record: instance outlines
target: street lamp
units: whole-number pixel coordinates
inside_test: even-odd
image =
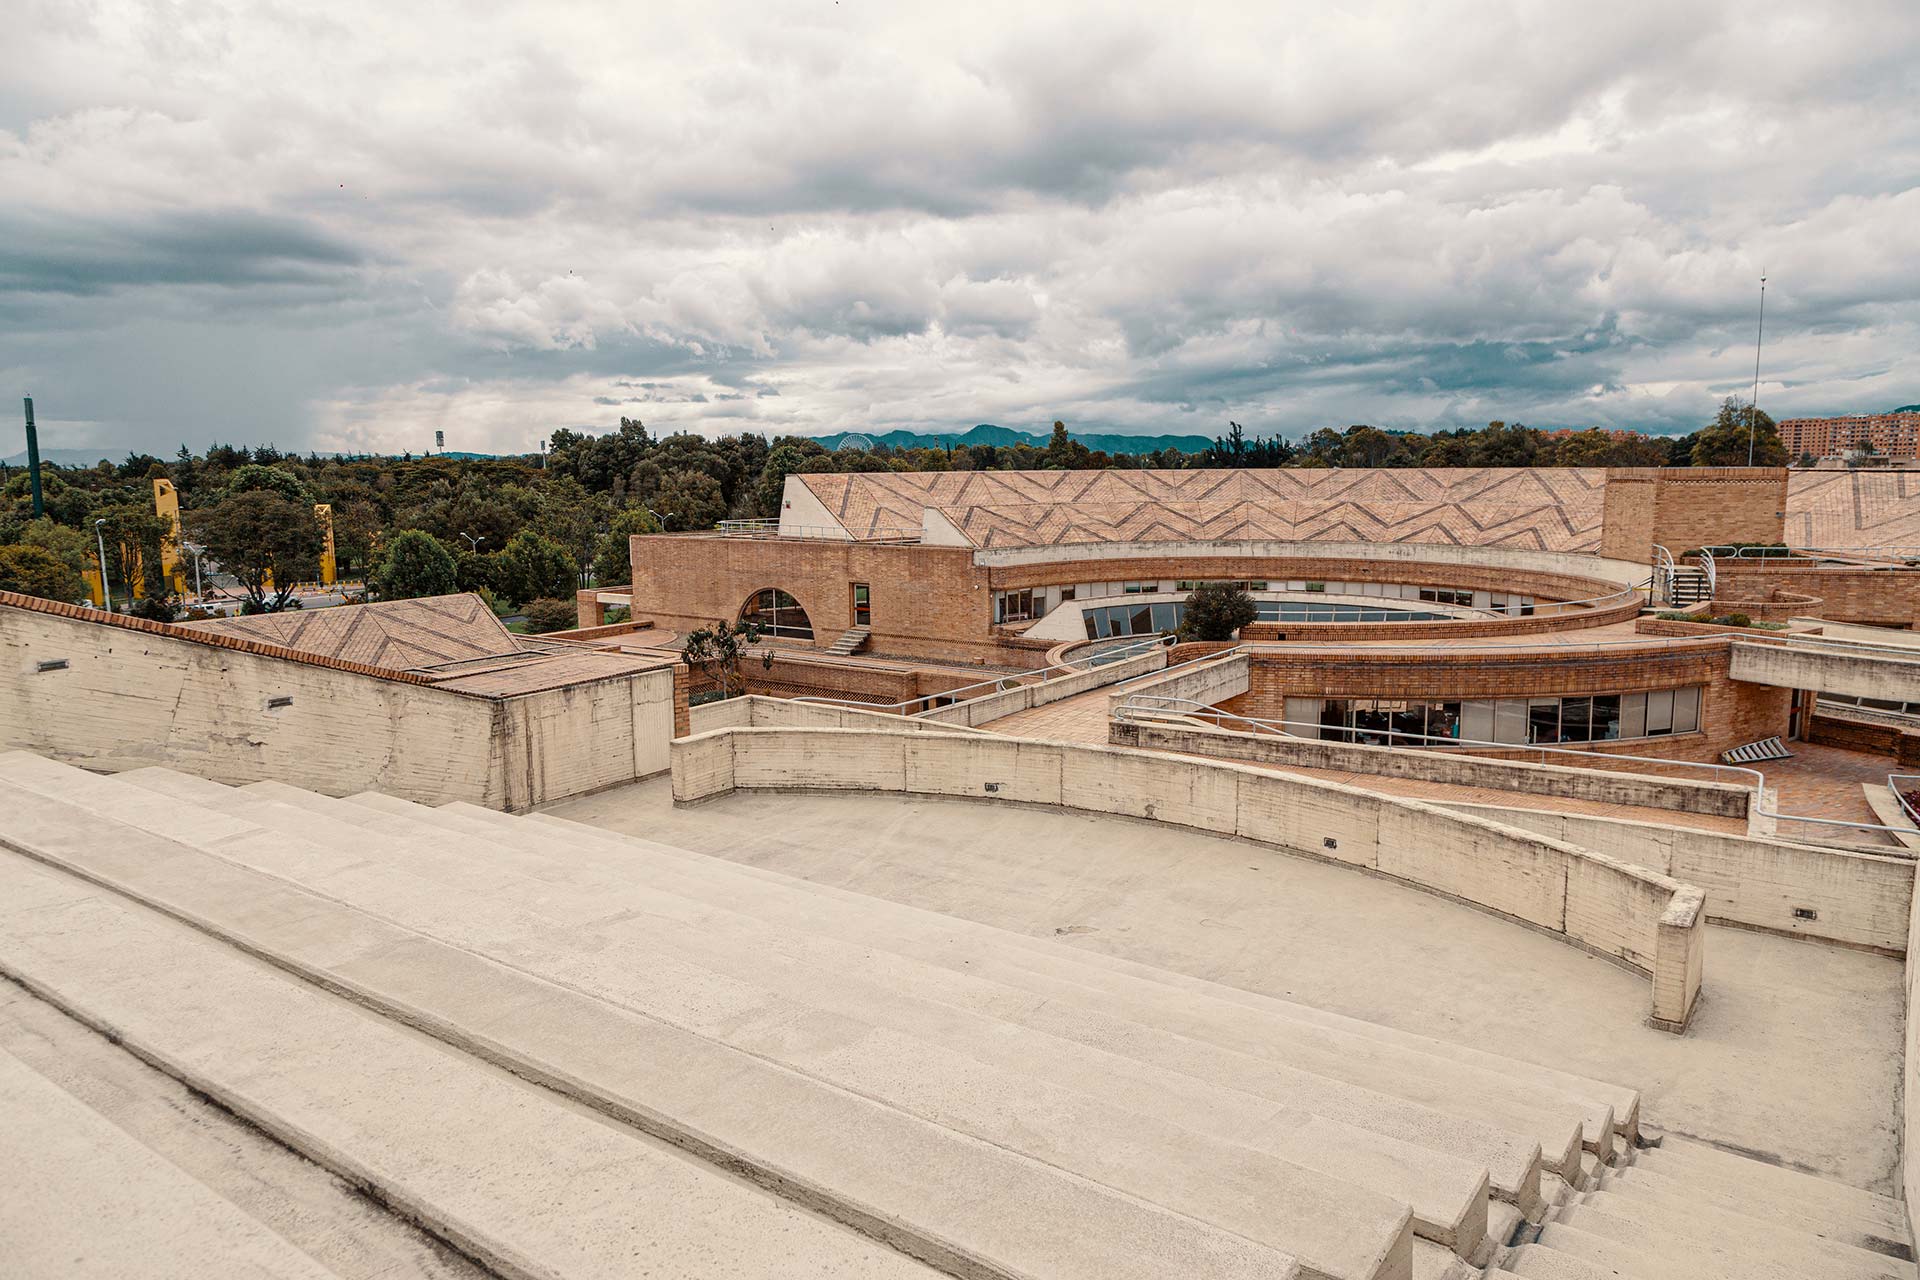
[[[104,547],[103,528],[106,521],[103,517],[94,522],[95,526],[104,606],[109,613],[113,611]]]
[[[486,540],[484,534],[477,538],[462,531],[459,535],[468,540],[470,545],[470,553],[477,554],[477,548],[480,543]]]
[[[204,595],[201,578],[201,557],[205,550],[204,546],[183,541],[182,547],[194,557],[195,577],[195,595],[197,600],[204,602]]]
[[[1753,390],[1749,412],[1749,467],[1754,466],[1757,423],[1757,389],[1760,369],[1761,353],[1761,344],[1764,332],[1764,303],[1767,278],[1763,275],[1760,282],[1760,294],[1759,317],[1756,338],[1756,357]]]

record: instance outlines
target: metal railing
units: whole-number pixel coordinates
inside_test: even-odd
[[[729,538],[760,539],[790,538],[826,541],[878,542],[888,543],[918,543],[923,535],[920,527],[880,526],[863,531],[841,526],[810,526],[786,524],[776,518],[722,519],[710,530],[692,530],[684,532]]]
[[[1678,568],[1668,548],[1659,544],[1653,544],[1652,576],[1649,581],[1650,603],[1673,604],[1672,587]]]
[[[795,702],[844,706],[848,708],[884,714],[916,715],[968,700],[957,695],[967,694],[976,697],[1026,686],[1040,686],[1125,659],[1113,655],[1126,649],[1144,653],[1156,646],[1169,646],[1174,639],[1170,634],[1145,637],[1118,650],[1108,650],[1101,653],[1103,661],[1083,667],[1073,666],[1074,659],[1063,659],[1058,667],[998,676],[991,679],[888,703],[828,695],[810,695],[793,698]],[[933,699],[946,700],[936,704]],[[1130,652],[1124,656],[1139,656]]]
[[[1790,822],[1874,832],[1895,836],[1915,834],[1903,829],[1879,824],[1793,814],[1769,807],[1764,775],[1760,770],[1739,766],[1531,744],[1503,743],[1385,729],[1383,743],[1352,744],[1403,750],[1443,751],[1455,747],[1496,749],[1506,753],[1529,751],[1545,754],[1580,757],[1590,768],[1595,758],[1657,765],[1667,769],[1711,770],[1717,782],[1722,774],[1746,775],[1754,792],[1751,811],[1776,823]],[[1319,734],[1329,726],[1306,722],[1240,716],[1194,700],[1146,694],[1131,695],[1115,712],[1115,719],[1137,722],[1176,720],[1202,720],[1226,729],[1225,720],[1255,726],[1254,730],[1304,741],[1330,741]],[[1890,775],[1889,784],[1902,808],[1920,825],[1920,817],[1898,791],[1895,781],[1909,779],[1920,785],[1920,775]],[[1313,738],[1289,732],[1291,728],[1313,728]],[[1422,741],[1397,742],[1392,739],[1418,739]],[[1336,729],[1337,733],[1350,734],[1354,730]]]
[[[1890,774],[1887,781],[1887,785],[1898,807],[1916,827],[1920,827],[1920,811],[1908,798],[1909,794],[1920,794],[1920,775]]]
[[[1706,577],[1707,598],[1711,600],[1717,596],[1717,567],[1711,549],[1702,548],[1699,554],[1699,564]]]
[[[1641,756],[1528,743],[1506,743],[1388,729],[1380,732],[1388,741],[1377,743],[1338,743],[1418,750],[1439,750],[1458,747],[1494,748],[1504,752],[1532,752],[1579,757],[1587,762],[1598,758],[1708,771],[1719,781],[1724,774],[1745,775],[1756,792],[1764,794],[1765,779],[1761,771],[1741,766]],[[1258,726],[1257,730],[1305,741],[1338,741],[1321,736],[1330,729],[1339,735],[1366,732],[1307,722],[1242,716],[1191,700],[1143,694],[1132,696],[1116,710],[1116,718],[1126,720],[1154,719],[1157,713],[1168,714],[1168,707],[1146,704],[1179,704],[1199,710],[1171,711],[1174,718],[1210,720],[1218,726],[1223,719]],[[1312,736],[1289,732],[1295,728],[1311,728]]]

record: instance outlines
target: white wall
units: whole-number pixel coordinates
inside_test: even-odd
[[[879,791],[1009,800],[1149,819],[1257,841],[1362,869],[1493,911],[1562,938],[1653,979],[1653,1025],[1683,1031],[1699,989],[1704,920],[1703,893],[1657,872],[1511,826],[1344,786],[1213,761],[1118,749],[995,737],[885,731],[810,729],[724,729],[673,743],[674,799],[691,804],[738,788]]]

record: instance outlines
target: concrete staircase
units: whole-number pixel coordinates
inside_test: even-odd
[[[1475,1275],[1642,1275],[1607,1259],[1644,1254],[1652,1232],[1664,1275],[1775,1275],[1698,1250],[1670,1254],[1665,1232],[1708,1241],[1751,1196],[1771,1196],[1762,1238],[1804,1276],[1914,1276],[1876,1242],[1907,1242],[1898,1205],[1755,1163],[1749,1175],[1709,1148],[1640,1151],[1634,1091],[1030,937],[538,815],[516,818],[462,804],[433,809],[371,794],[336,800],[272,782],[234,789],[158,768],[104,778],[20,752],[1,756],[0,971],[279,1140],[374,1194],[475,1260],[508,1274],[907,1275],[1106,1277],[1252,1276],[1458,1280]],[[1817,1250],[1789,1232],[1827,1232],[1834,1265],[1808,1263]]]
[[[826,653],[836,656],[850,656],[864,647],[868,641],[870,634],[870,627],[854,627],[845,631],[826,649]]]

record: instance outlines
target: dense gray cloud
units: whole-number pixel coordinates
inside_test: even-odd
[[[31,394],[59,444],[161,450],[188,441],[273,439],[284,447],[416,449],[438,428],[462,448],[526,449],[555,426],[606,430],[623,413],[667,430],[961,429],[975,422],[1216,433],[1229,416],[1263,432],[1367,421],[1402,428],[1506,420],[1686,429],[1750,380],[1756,283],[1770,275],[1762,403],[1777,414],[1879,408],[1920,400],[1920,18],[1911,0],[1616,3],[1586,12],[1557,3],[1174,7],[759,5],[133,3],[26,0],[0,104],[0,385]]]

